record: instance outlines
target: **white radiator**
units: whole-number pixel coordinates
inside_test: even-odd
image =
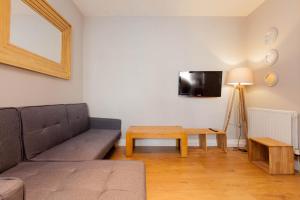
[[[298,113],[294,111],[275,110],[259,108],[248,108],[248,115],[249,137],[268,137],[293,145],[295,149],[299,149],[298,130]]]

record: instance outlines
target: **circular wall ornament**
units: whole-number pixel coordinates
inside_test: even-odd
[[[275,27],[273,27],[269,29],[265,35],[265,43],[266,45],[270,45],[276,42],[276,41],[278,37],[279,32],[277,28]]]
[[[266,54],[265,59],[265,63],[270,66],[272,66],[277,62],[279,57],[279,53],[278,50],[274,49],[271,50]]]
[[[267,86],[271,87],[275,86],[278,82],[278,75],[276,74],[277,73],[272,72],[268,73],[264,78],[264,81]]]

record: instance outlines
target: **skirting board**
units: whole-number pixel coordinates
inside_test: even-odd
[[[176,144],[175,140],[163,139],[145,139],[141,140],[137,140],[136,142],[136,146],[175,146]],[[228,139],[227,142],[228,147],[237,147],[238,145],[238,139]],[[197,139],[191,138],[193,139],[189,139],[188,144],[190,146],[199,146],[199,142],[198,139]],[[207,145],[210,146],[217,146],[216,139],[208,139],[207,141]],[[123,138],[121,138],[118,145],[121,146],[126,146],[126,140]],[[241,139],[243,140],[240,140],[240,146],[245,146],[245,139]]]

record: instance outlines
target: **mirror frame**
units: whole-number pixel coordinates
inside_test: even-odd
[[[11,7],[11,0],[0,0],[0,63],[2,63],[29,70],[64,79],[70,79],[71,73],[71,36],[72,28],[70,24],[49,4],[44,0],[21,0],[32,9],[39,14],[57,28],[62,34],[61,62],[59,63],[19,47],[15,45],[10,43],[10,29]]]

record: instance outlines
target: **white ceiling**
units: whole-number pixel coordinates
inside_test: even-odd
[[[75,3],[85,16],[247,16],[251,13],[266,0],[73,0],[74,4]]]

